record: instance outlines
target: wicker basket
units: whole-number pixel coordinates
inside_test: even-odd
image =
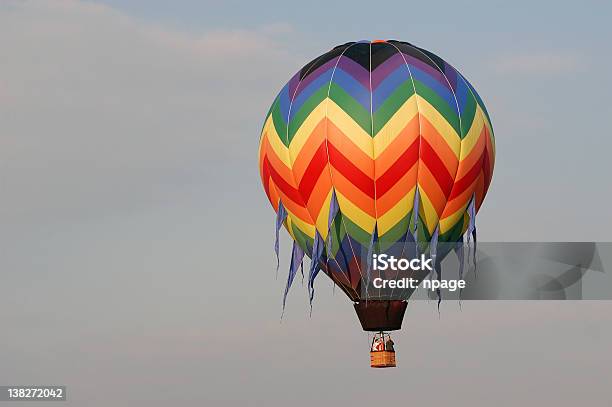
[[[396,360],[394,351],[370,351],[371,367],[374,368],[379,368],[396,367]]]

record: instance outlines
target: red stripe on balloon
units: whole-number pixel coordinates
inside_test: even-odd
[[[483,150],[482,154],[478,160],[474,165],[467,173],[464,177],[456,181],[451,194],[448,199],[449,201],[460,195],[462,193],[476,180],[482,169],[482,162],[487,152]]]
[[[268,165],[272,179],[279,190],[290,199],[299,205],[303,206],[303,200],[301,196],[299,191],[285,181],[281,175],[270,165],[267,156],[264,160],[264,165]]]
[[[328,148],[330,161],[334,168],[340,172],[354,185],[371,198],[374,199],[375,196],[374,191],[374,181],[357,167],[338,150],[332,143],[328,141]]]
[[[327,155],[325,145],[323,141],[313,156],[305,171],[298,188],[305,202],[308,202],[315,186],[322,172],[325,168],[327,164]]]
[[[419,139],[418,137],[414,141],[386,172],[377,179],[376,186],[377,196],[382,196],[392,188],[412,167],[418,161]]]
[[[430,145],[425,138],[421,138],[421,160],[428,168],[435,178],[439,186],[446,197],[450,195],[454,182],[453,178],[449,173],[446,167],[439,157],[435,150]]]

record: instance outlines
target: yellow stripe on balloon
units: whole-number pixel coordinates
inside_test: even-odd
[[[314,238],[315,233],[315,229],[314,225],[305,222],[287,210],[288,216],[287,214],[287,218],[293,226],[298,228],[302,232],[312,238]]]
[[[495,152],[495,140],[493,136],[493,132],[491,123],[489,122],[483,109],[479,106],[477,106],[485,126],[488,132],[487,137],[489,137],[489,139],[492,149],[493,158],[494,160]]]
[[[399,200],[395,206],[378,219],[377,223],[379,236],[381,236],[388,232],[391,229],[400,221],[407,216],[407,215],[412,208],[412,203],[414,198],[414,194],[415,188],[413,188],[410,193],[409,193]]]
[[[449,146],[453,146],[457,144],[461,141],[460,135],[455,130],[448,122],[427,100],[422,97],[417,95],[419,113],[425,117],[433,126],[440,135],[445,139]],[[454,151],[458,151],[458,149],[450,148]]]
[[[477,145],[482,132],[482,129],[485,124],[483,118],[484,116],[479,106],[477,106],[475,114],[474,119],[468,132],[462,141],[461,152],[461,159],[468,156],[474,147],[476,145]]]
[[[289,159],[289,153],[287,148],[282,142],[278,135],[274,126],[272,122],[272,117],[270,116],[264,127],[264,134],[277,157],[289,168],[291,168],[291,163]]]
[[[330,189],[329,193],[322,206],[316,221],[316,227],[322,237],[325,239],[327,238],[328,230],[328,226],[329,212],[332,193],[332,189]]]
[[[440,232],[441,234],[445,233],[454,227],[458,222],[465,212],[467,207],[468,201],[467,203],[454,213],[440,220],[439,225],[440,223]]]
[[[286,228],[293,240],[297,240],[296,239],[293,229],[291,217],[288,216],[285,223],[286,224]]]
[[[463,220],[463,225],[462,229],[461,234],[462,235],[466,232],[469,225],[469,215],[466,213],[464,213]]]
[[[337,191],[336,193],[340,210],[343,216],[345,216],[362,229],[369,233],[373,232],[375,221],[375,219],[363,211],[357,206],[353,204],[350,200]]]
[[[413,95],[400,107],[383,127],[378,132],[373,139],[374,145],[374,157],[378,158],[385,150],[397,137],[411,120],[418,114],[416,99],[416,95]]]
[[[325,118],[325,99],[312,111],[296,131],[289,145],[289,150],[291,157],[295,158],[299,153],[307,141],[308,141],[317,125]]]
[[[327,99],[327,118],[331,121],[358,147],[369,157],[373,158],[372,143],[372,139],[368,133],[361,127],[341,108],[331,99]]]
[[[426,226],[429,234],[432,234],[435,228],[438,223],[438,215],[434,207],[423,188],[419,188],[420,194],[420,198],[421,202],[420,211],[421,216],[424,216]]]

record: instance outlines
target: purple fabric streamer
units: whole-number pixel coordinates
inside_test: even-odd
[[[366,261],[367,266],[366,275],[366,298],[367,296],[367,290],[370,282],[371,276],[372,261],[374,248],[375,244],[378,240],[377,227],[377,223],[375,223],[373,232],[372,233],[368,250],[368,253]]]
[[[308,283],[309,297],[311,307],[312,309],[312,303],[314,296],[314,281],[319,272],[320,268],[318,264],[323,252],[324,247],[324,243],[322,238],[318,231],[315,231],[315,236],[312,249],[311,258],[311,263]]]
[[[329,257],[332,251],[332,243],[333,239],[331,239],[331,230],[332,224],[335,218],[339,211],[339,206],[335,192],[333,189],[330,204],[330,208],[328,218],[328,226],[326,242],[327,252],[327,256]]]
[[[303,260],[300,265],[301,277],[301,281],[303,287],[304,279],[304,273]]]
[[[410,229],[410,222],[409,220],[406,233],[404,237],[404,243],[402,248],[401,257],[406,256],[413,258],[416,257],[416,246],[412,232]],[[409,246],[412,250],[406,255],[406,247]]]
[[[463,280],[464,268],[464,262],[465,258],[464,247],[464,240],[463,235],[458,242],[456,244],[454,250],[456,255],[457,255],[459,263],[459,278]],[[461,296],[463,288],[460,288],[459,295],[459,299],[461,299]]]
[[[461,280],[463,278],[464,266],[465,255],[464,252],[464,240],[463,235],[457,243],[454,249],[456,255],[457,255],[459,263],[459,276]]]
[[[466,234],[468,249],[469,254],[471,246],[470,241],[471,236],[476,236],[476,232],[475,217],[476,216],[475,209],[475,193],[472,197],[468,206],[467,211],[469,218],[469,223],[467,231],[466,229]],[[473,258],[475,262],[475,249],[474,251]],[[468,257],[468,264],[469,262],[469,255]]]
[[[416,244],[417,250],[418,252],[418,228],[420,200],[420,195],[418,187],[419,186],[415,187],[415,192],[413,204],[413,213],[414,227],[413,234],[414,240]]]
[[[442,270],[441,265],[442,264],[439,263],[435,264],[435,269],[437,276],[437,280],[440,281],[441,281]],[[438,298],[437,306],[438,308],[438,313],[440,309],[440,304],[442,300],[440,288],[437,288],[436,291]]]
[[[287,217],[287,212],[283,204],[279,199],[279,202],[276,220],[275,229],[275,243],[274,248],[276,256],[277,261],[277,265],[276,272],[278,277],[279,263],[279,231]]]
[[[474,240],[473,259],[472,259],[474,266],[474,271],[476,274],[476,263],[477,245],[477,241],[476,228],[474,228],[474,229],[472,232],[473,242]]]
[[[436,265],[437,248],[438,244],[439,234],[439,225],[437,225],[431,237],[429,245],[430,245],[430,255],[432,259],[433,264]]]
[[[466,230],[469,244],[469,239],[472,232],[475,228],[475,196],[473,195],[469,203],[467,208],[467,212],[469,217],[469,223],[467,231]]]
[[[284,293],[283,300],[283,314],[285,308],[287,295],[297,273],[298,268],[302,265],[302,261],[304,256],[304,252],[298,244],[294,240],[293,245],[291,260],[288,277]]]

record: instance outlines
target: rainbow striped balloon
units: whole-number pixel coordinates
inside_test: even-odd
[[[284,86],[272,104],[263,127],[259,150],[259,166],[264,189],[277,214],[277,255],[278,251],[278,230],[283,224],[295,241],[287,286],[289,288],[305,253],[312,259],[309,280],[310,288],[320,268],[354,300],[360,299],[360,285],[366,266],[362,260],[374,242],[388,245],[408,239],[424,242],[459,242],[475,233],[474,218],[483,201],[492,177],[495,149],[491,123],[484,104],[470,83],[455,69],[435,54],[405,42],[389,40],[351,42],[338,46],[307,64]]]

